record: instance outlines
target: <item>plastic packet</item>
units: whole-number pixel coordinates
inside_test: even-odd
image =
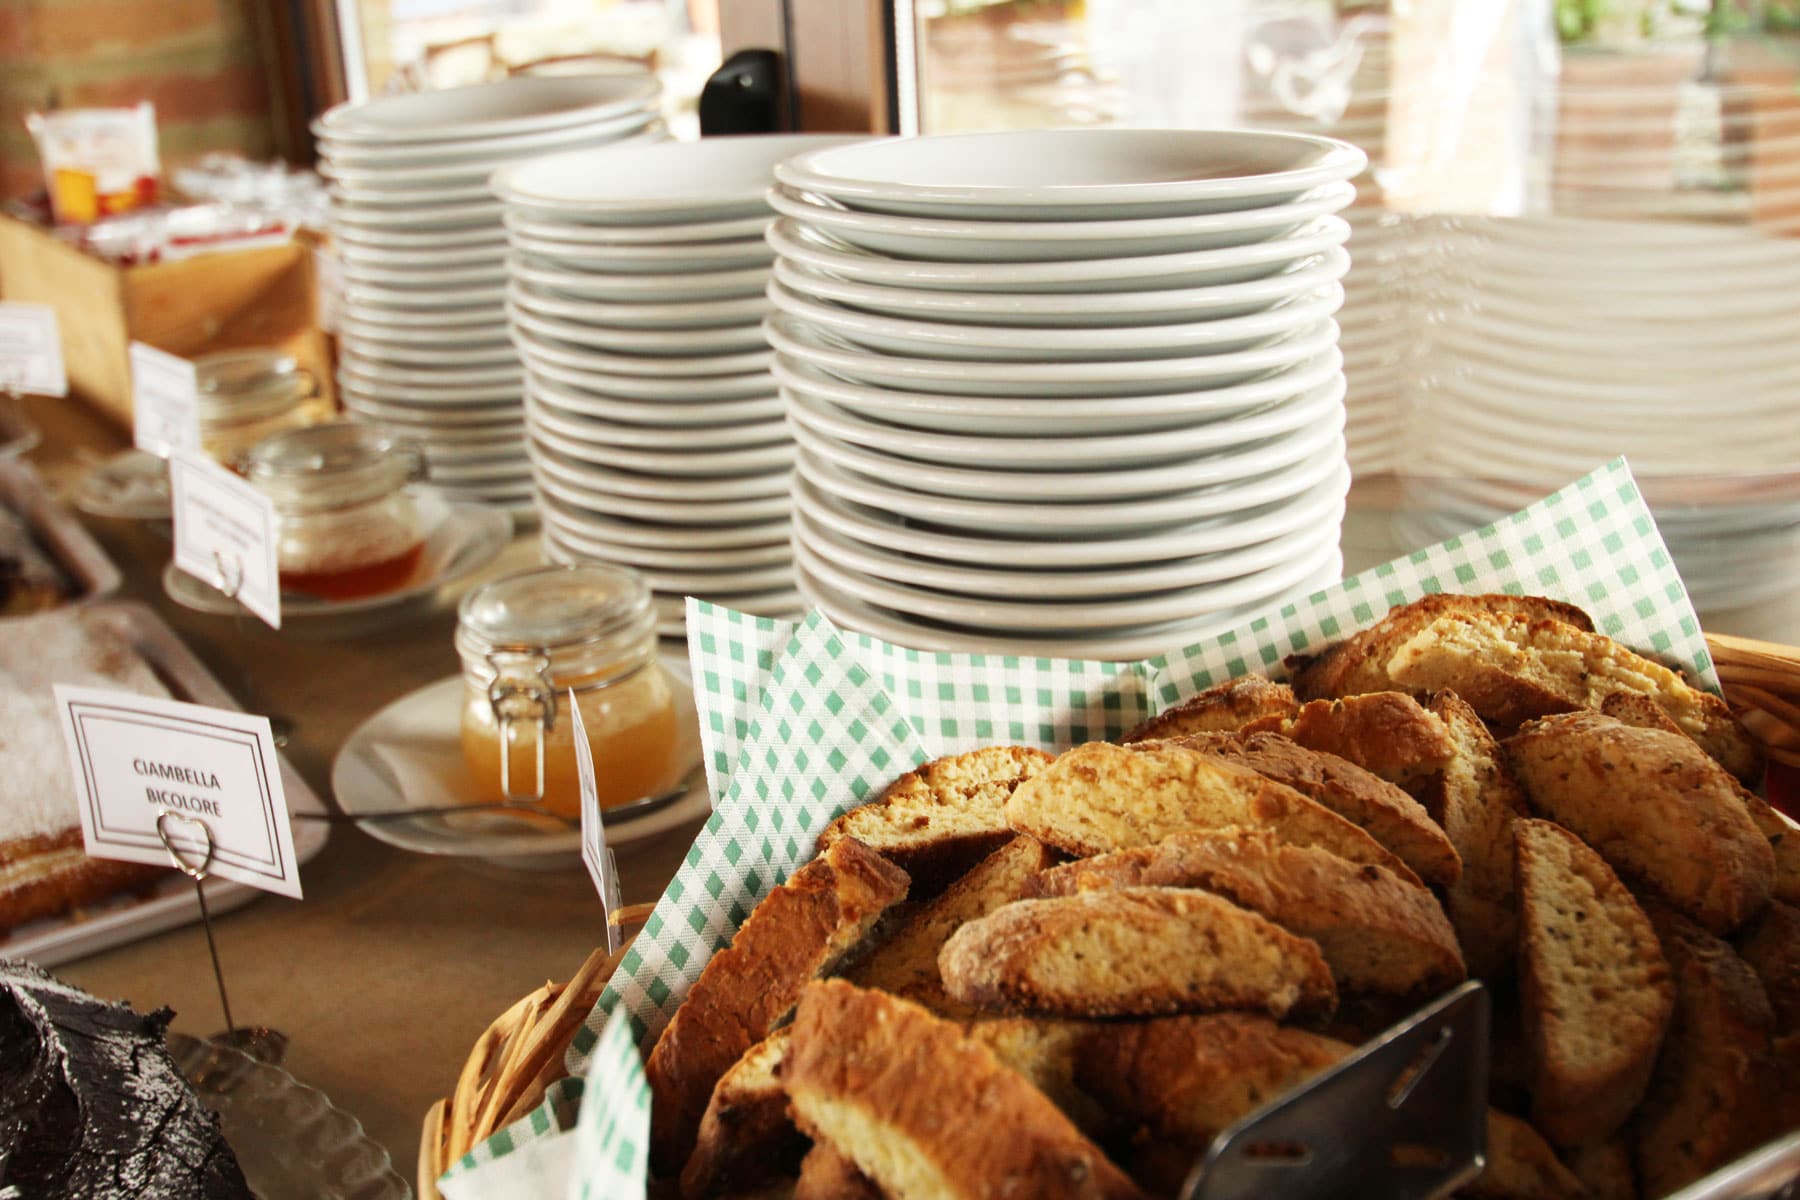
[[[129,108],[70,109],[27,114],[26,125],[35,140],[44,169],[54,220],[59,224],[89,224],[97,220],[153,205],[158,200],[160,169],[154,107],[148,101]]]

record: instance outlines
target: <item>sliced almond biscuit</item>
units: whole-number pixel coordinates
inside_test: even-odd
[[[1768,1117],[1786,1091],[1777,1078],[1771,1033],[1773,1018],[1766,993],[1753,970],[1724,942],[1684,918],[1662,910],[1651,911],[1677,988],[1674,1016],[1644,1101],[1633,1120],[1634,1150],[1638,1176],[1645,1196],[1665,1196],[1707,1175],[1757,1144],[1768,1132]]]
[[[968,1035],[991,1049],[998,1059],[1032,1084],[1058,1107],[1078,1128],[1091,1137],[1101,1137],[1117,1122],[1076,1081],[1078,1066],[1093,1038],[1109,1036],[1115,1026],[1098,1022],[1044,1018],[989,1018],[968,1021],[964,1026]]]
[[[992,746],[941,758],[925,763],[895,780],[878,799],[845,812],[822,831],[817,842],[821,850],[842,837],[853,836],[909,872],[914,899],[934,895],[1011,837],[1003,815],[1003,804],[1016,786],[1051,762],[1051,754],[1025,746]]]
[[[1743,782],[1752,783],[1761,776],[1762,753],[1720,698],[1689,684],[1680,674],[1635,653],[1610,638],[1555,620],[1534,620],[1506,614],[1446,616],[1430,623],[1395,649],[1387,670],[1403,686],[1430,691],[1447,688],[1456,691],[1490,724],[1509,729],[1535,718],[1582,709],[1599,709],[1609,695],[1620,692],[1640,694],[1653,701],[1682,731]]]
[[[1527,815],[1526,802],[1507,759],[1475,712],[1451,691],[1433,695],[1429,708],[1443,723],[1457,752],[1424,797],[1427,809],[1439,822],[1464,863],[1461,877],[1444,890],[1445,907],[1458,937],[1470,974],[1493,985],[1511,977],[1516,965],[1517,921],[1512,824],[1516,817]]]
[[[1466,973],[1450,923],[1429,892],[1411,885],[1378,866],[1353,864],[1319,848],[1286,845],[1266,830],[1226,830],[1175,834],[1152,846],[1085,859],[1046,871],[1031,883],[1031,893],[1042,897],[1141,887],[1201,888],[1260,914],[1291,932],[1316,942],[1340,989],[1394,995],[1436,994],[1461,981]]]
[[[1760,911],[1772,894],[1775,854],[1747,813],[1734,780],[1690,740],[1655,730],[1629,726],[1595,712],[1581,711],[1533,721],[1506,743],[1507,751],[1533,809],[1579,836],[1634,886],[1644,886],[1712,932],[1727,934]]]
[[[1637,1200],[1639,1195],[1629,1145],[1622,1135],[1603,1142],[1565,1148],[1561,1155],[1568,1168],[1584,1185],[1591,1200]]]
[[[1421,791],[1441,770],[1454,754],[1454,747],[1440,721],[1408,694],[1387,691],[1305,703],[1275,731],[1304,747],[1337,756],[1412,793]]]
[[[1267,829],[1294,844],[1319,846],[1353,862],[1381,865],[1409,882],[1419,881],[1400,859],[1357,826],[1310,799],[1247,768],[1170,743],[1150,743],[1131,749],[1105,743],[1088,743],[1064,753],[1040,773],[1021,785],[1006,803],[1006,819],[1012,827],[1078,857],[1154,844],[1174,832],[1232,827]]]
[[[1345,1058],[1353,1047],[1333,1039],[1279,1024],[1265,1016],[1231,1013],[1169,1017],[1104,1025],[1086,1041],[1077,1069],[1076,1082],[1123,1120],[1152,1136],[1203,1148],[1224,1129]]]
[[[652,1097],[652,1161],[657,1174],[675,1176],[684,1166],[717,1081],[792,1009],[807,981],[828,971],[855,949],[883,912],[906,896],[906,873],[854,839],[844,838],[798,870],[760,902],[739,929],[730,946],[714,954],[654,1046],[645,1066]]]
[[[1591,617],[1575,606],[1540,597],[1497,594],[1469,595],[1438,593],[1393,608],[1375,625],[1331,646],[1313,658],[1293,658],[1288,661],[1294,690],[1304,701],[1391,690],[1400,685],[1387,672],[1387,662],[1399,645],[1437,618],[1452,613],[1512,613],[1535,619],[1553,618],[1591,631]]]
[[[1218,896],[1188,889],[1146,887],[1017,901],[962,927],[944,946],[939,963],[946,990],[956,999],[991,1011],[1075,1017],[1134,1016],[1216,1011],[1251,1011],[1298,1019],[1328,1017],[1337,999],[1331,973],[1316,944]]]
[[[1577,1200],[1588,1195],[1585,1185],[1560,1159],[1548,1143],[1529,1123],[1490,1108],[1487,1121],[1487,1163],[1480,1175],[1455,1195],[1491,1200]]]
[[[727,1195],[773,1177],[793,1174],[805,1151],[805,1141],[787,1115],[787,1097],[775,1074],[789,1033],[784,1027],[752,1047],[718,1080],[702,1118],[694,1150],[682,1172],[679,1186],[684,1200]]]
[[[1303,747],[1283,735],[1265,732],[1234,735],[1203,735],[1180,743],[1247,767],[1276,782],[1289,786],[1365,829],[1376,840],[1399,856],[1426,884],[1452,885],[1463,872],[1460,857],[1445,832],[1418,801],[1395,785],[1335,754]]]
[[[936,898],[912,914],[891,937],[851,968],[846,976],[852,983],[900,995],[946,1017],[974,1017],[978,1011],[947,996],[938,972],[938,955],[945,941],[962,925],[1024,896],[1029,882],[1055,860],[1048,848],[1029,835],[1016,835]]]
[[[853,1161],[839,1152],[829,1142],[818,1142],[808,1151],[800,1166],[799,1175],[792,1192],[792,1200],[885,1200],[888,1194],[861,1172]]]
[[[1179,737],[1214,732],[1236,732],[1248,726],[1288,718],[1300,705],[1292,689],[1259,676],[1247,675],[1235,678],[1202,691],[1128,731],[1118,739],[1122,743]]]
[[[1002,1063],[989,1048],[954,1025],[905,1000],[836,980],[809,984],[801,999],[781,1073],[797,1123],[815,1140],[829,1143],[877,1185],[893,1196],[972,1200],[1012,1196],[1059,1200],[1139,1200],[1144,1194],[1036,1088]]]
[[[1778,1036],[1800,1034],[1800,909],[1781,902],[1772,902],[1756,921],[1748,926],[1737,942],[1738,952],[1757,974],[1769,999]]]
[[[1800,906],[1800,829],[1786,819],[1764,800],[1741,788],[1738,794],[1753,822],[1769,841],[1775,858],[1775,876],[1772,893],[1774,898],[1788,904]]]
[[[1523,818],[1514,824],[1520,909],[1520,991],[1526,1043],[1530,1058],[1533,1123],[1557,1144],[1574,1145],[1604,1140],[1616,1133],[1643,1096],[1672,1012],[1674,988],[1652,923],[1604,860],[1573,834],[1550,822]]]

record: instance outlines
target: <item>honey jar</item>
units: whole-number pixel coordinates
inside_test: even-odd
[[[290,356],[274,350],[256,349],[216,353],[195,360],[198,420],[202,450],[219,463],[237,470],[240,458],[258,443],[275,434],[315,423],[320,416],[311,376]]]
[[[382,594],[403,587],[417,574],[426,535],[416,500],[406,486],[425,477],[421,451],[376,424],[338,422],[290,430],[259,441],[241,460],[243,475],[273,499],[277,517],[277,556],[281,589],[331,600],[352,600]]]
[[[469,770],[482,800],[536,800],[553,812],[578,817],[580,798],[570,706],[572,694],[592,753],[600,805],[608,809],[663,792],[679,781],[678,730],[673,691],[657,659],[656,614],[647,585],[637,572],[618,566],[585,563],[536,569],[493,581],[469,593],[460,604],[455,639],[466,685],[460,737]]]

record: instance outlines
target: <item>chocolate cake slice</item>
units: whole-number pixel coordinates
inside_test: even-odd
[[[166,1050],[163,1035],[173,1015],[167,1008],[144,1016],[123,1005],[109,1004],[60,981],[28,963],[0,959],[0,1193],[13,1188],[20,1197],[80,1196],[84,1197],[247,1198],[253,1195],[213,1116],[201,1104]]]

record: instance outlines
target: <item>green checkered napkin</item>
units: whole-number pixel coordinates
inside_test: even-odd
[[[1148,660],[1121,664],[912,651],[835,628],[817,612],[798,624],[755,617],[690,599],[687,618],[692,672],[715,811],[568,1053],[570,1071],[589,1078],[580,1135],[641,1173],[620,1172],[586,1195],[642,1196],[641,1166],[645,1153],[644,1076],[631,1042],[646,1052],[711,955],[725,944],[757,901],[812,855],[818,829],[916,763],[985,743],[1006,742],[1058,748],[1115,734],[1202,688],[1246,670],[1279,675],[1284,656],[1311,651],[1371,623],[1392,606],[1434,591],[1538,593],[1586,607],[1602,630],[1681,668],[1715,691],[1718,684],[1684,589],[1624,460],[1617,460],[1514,516],[1355,577],[1207,642]],[[543,1132],[536,1115],[477,1148],[452,1174],[473,1170]]]

